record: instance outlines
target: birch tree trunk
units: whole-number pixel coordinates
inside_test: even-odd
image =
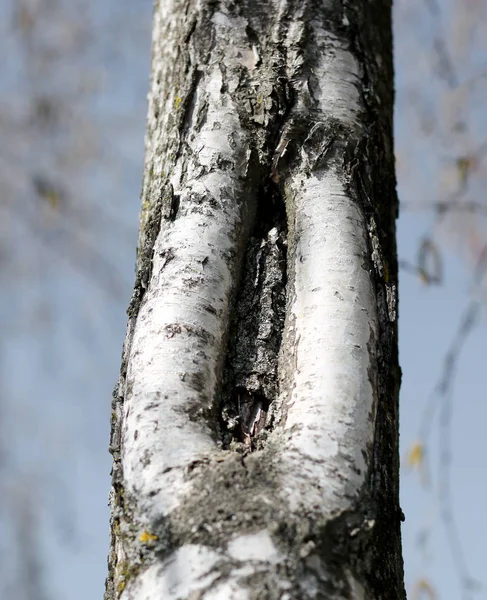
[[[114,460],[111,499],[111,544],[105,600],[384,599],[404,598],[400,536],[401,511],[398,502],[398,451],[397,268],[395,238],[396,197],[392,140],[392,93],[390,0],[160,0],[155,4],[152,69],[136,285],[131,303],[120,378],[114,394],[111,445]]]

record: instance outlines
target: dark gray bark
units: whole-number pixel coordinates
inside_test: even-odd
[[[255,0],[161,0],[155,7],[153,58],[136,285],[131,304],[120,379],[114,392],[111,449],[114,458],[110,556],[105,600],[154,598],[379,599],[404,598],[400,532],[398,434],[397,271],[395,220],[397,213],[392,136],[393,83],[390,8],[389,1]]]

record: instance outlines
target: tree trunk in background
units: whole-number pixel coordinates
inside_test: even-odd
[[[114,456],[111,531],[106,600],[247,599],[405,599],[400,538],[401,511],[398,502],[398,447],[397,268],[395,238],[396,199],[392,139],[392,73],[390,4],[388,0],[159,0],[155,5],[152,69],[136,285],[131,304],[120,379],[114,394],[111,447]]]

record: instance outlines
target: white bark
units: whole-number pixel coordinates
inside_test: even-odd
[[[236,240],[245,235],[244,211],[249,208],[235,200],[243,195],[250,157],[248,136],[240,125],[230,92],[222,93],[222,76],[220,64],[209,65],[193,95],[192,117],[196,117],[204,102],[206,112],[204,125],[193,135],[191,115],[186,124],[188,130],[187,147],[175,163],[170,180],[180,205],[176,220],[165,224],[155,241],[151,281],[138,315],[131,346],[126,385],[131,387],[131,393],[126,396],[126,425],[123,438],[124,474],[128,490],[138,496],[142,512],[147,519],[166,514],[177,506],[179,497],[188,492],[183,470],[192,462],[215,449],[215,443],[203,419],[197,421],[188,414],[211,408],[225,351],[230,301],[237,277],[235,254]],[[166,36],[159,28],[164,24],[166,31],[177,30],[177,19],[161,2],[162,15],[156,14],[155,37]],[[217,35],[227,27],[227,20],[218,12],[213,19]],[[229,163],[234,167],[228,172],[213,168],[216,161]],[[168,56],[172,56],[172,43],[164,44]],[[177,106],[179,97],[176,93],[173,101]]]
[[[348,196],[336,174],[323,172],[305,180],[292,181],[296,210],[295,293],[290,315],[290,326],[295,341],[289,352],[294,354],[293,387],[285,425],[292,433],[283,453],[283,486],[293,507],[300,506],[309,510],[320,503],[325,514],[348,508],[343,499],[354,499],[364,482],[368,468],[367,449],[373,441],[374,427],[374,382],[370,380],[371,365],[375,359],[377,338],[377,318],[375,297],[369,271],[364,266],[364,257],[367,253],[366,225],[354,201]]]
[[[366,62],[379,55],[367,35],[358,35],[361,11],[331,2],[279,0],[216,3],[160,0],[155,10],[153,63],[137,279],[113,416],[114,487],[112,493],[112,546],[106,600],[268,598],[389,598],[403,595],[398,530],[397,471],[384,481],[384,466],[397,470],[397,391],[395,355],[395,255],[386,252],[379,228],[393,231],[393,176],[384,177],[392,205],[382,214],[373,207],[371,173],[384,155],[392,174],[392,154],[386,130],[390,120],[390,99],[381,88],[379,72],[367,64],[370,96],[363,91]],[[394,532],[380,578],[374,570],[375,551],[363,549],[382,539],[391,522]],[[379,150],[366,146],[374,126],[380,130]],[[391,501],[391,515],[380,522],[378,511]],[[369,105],[384,111],[378,120]],[[384,8],[378,0],[371,13]]]

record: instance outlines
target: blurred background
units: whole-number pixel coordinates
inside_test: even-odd
[[[108,547],[108,497],[111,461],[108,451],[111,392],[117,379],[126,321],[125,312],[133,286],[150,56],[152,0],[0,0],[0,331],[0,600],[83,600],[103,597]],[[394,10],[396,82],[396,148],[401,215],[398,224],[400,270],[400,354],[403,371],[401,409],[402,507],[406,515],[403,532],[407,590],[413,600],[475,600],[487,597],[485,508],[487,504],[486,433],[487,340],[486,317],[487,293],[487,117],[487,0],[400,0]]]

